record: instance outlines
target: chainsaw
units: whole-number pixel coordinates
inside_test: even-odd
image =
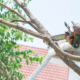
[[[75,48],[78,48],[80,43],[80,35],[75,34],[75,33],[70,30],[70,26],[65,22],[64,23],[67,28],[69,30],[65,32],[65,34],[56,35],[51,37],[53,39],[51,40],[57,41],[62,40],[68,38],[68,42]],[[75,22],[70,22],[74,25],[79,25],[74,23]]]

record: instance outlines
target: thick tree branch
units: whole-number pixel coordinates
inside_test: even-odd
[[[73,62],[73,61],[63,57],[58,53],[57,53],[60,58],[61,58],[64,63],[65,63],[78,74],[80,75],[80,67]]]
[[[31,35],[36,37],[39,38],[43,39],[47,36],[46,35],[41,33],[35,32],[29,29],[27,29],[19,25],[14,24],[9,22],[10,21],[6,21],[1,18],[0,19],[0,23],[1,23],[8,26],[12,27],[19,30]]]
[[[25,18],[19,13],[7,6],[0,2],[0,6],[1,5],[8,9],[12,12],[13,12],[19,16],[21,18],[26,21],[26,18]]]
[[[15,28],[22,31],[31,35],[42,39],[46,41],[47,43],[48,41],[48,45],[49,45],[57,52],[55,53],[59,53],[64,57],[72,60],[79,61],[80,61],[80,56],[75,56],[67,53],[62,50],[54,43],[50,37],[51,36],[49,36],[46,34],[44,34],[36,32],[33,31],[25,28],[19,25],[14,24],[9,22],[10,21],[6,21],[0,18],[0,23],[1,23],[8,26]]]
[[[43,31],[45,31],[45,30],[39,21],[35,18],[34,17],[27,7],[26,7],[25,3],[21,3],[17,0],[15,0],[17,3],[24,11],[32,21],[32,22],[36,24],[37,25],[37,27],[38,25],[41,30],[44,29]],[[51,42],[52,47],[57,51],[58,52],[60,52],[60,54],[67,58],[69,58],[73,60],[77,60],[78,61],[79,60],[80,62],[80,57],[78,56],[70,55],[72,54],[67,54],[67,53],[62,51],[60,48],[60,50],[56,50],[59,48],[57,46],[52,43]],[[40,25],[41,26],[39,26],[39,25]],[[52,45],[52,44],[53,44],[54,45]],[[57,47],[55,47],[55,46],[56,46]],[[54,47],[53,47],[53,46],[54,46]]]
[[[27,21],[17,19],[13,19],[9,22],[22,22],[27,23],[31,26],[36,30],[39,32],[41,32],[41,30],[36,27],[30,20],[25,20]]]
[[[65,52],[58,47],[52,40],[52,39],[48,37],[47,40],[44,41],[47,41],[48,45],[52,47],[56,52],[57,53],[58,53],[64,57],[72,60],[79,61],[80,61],[80,56],[73,55],[69,54],[66,52]]]
[[[34,17],[30,11],[26,6],[26,3],[22,2],[18,1],[20,0],[15,0],[15,1],[24,11],[30,19],[34,19]]]
[[[0,18],[0,23],[1,23],[8,26],[15,28],[22,31],[31,35],[42,39],[46,41],[47,43],[48,41],[48,44],[57,52],[55,53],[59,53],[66,58],[77,61],[80,61],[80,56],[75,56],[67,53],[63,51],[54,43],[50,37],[50,35],[48,38],[47,34],[43,34],[36,32],[33,31],[25,28],[21,26],[11,23],[8,21],[6,21]]]
[[[28,8],[27,9],[26,3],[21,3],[19,0],[15,0],[18,5],[23,9],[26,14],[31,20],[31,22],[33,22],[42,32],[40,33],[46,33],[46,34],[51,36],[48,32],[43,26],[32,14]]]
[[[57,53],[57,54],[62,61],[72,69],[77,73],[80,75],[80,67],[73,62],[73,61],[66,58],[61,55],[62,54]],[[58,44],[57,44],[59,48],[60,48]]]
[[[30,25],[36,30],[41,33],[43,32],[38,28],[35,26],[37,25],[35,25],[31,22],[27,23]]]

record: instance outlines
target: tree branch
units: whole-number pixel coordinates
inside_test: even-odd
[[[16,22],[14,21],[18,22],[22,22],[27,23],[31,26],[36,30],[39,32],[43,32],[41,30],[36,27],[33,23],[32,24],[30,20],[23,21],[25,20],[12,19],[10,22]]]
[[[26,19],[20,14],[14,10],[0,2],[0,6],[1,5],[8,9],[12,12],[13,12],[19,16],[21,18],[26,21]]]
[[[27,20],[25,21],[23,20],[15,19],[11,19],[10,23],[11,22],[20,22],[29,23],[31,21]]]
[[[31,22],[27,23],[30,25],[36,30],[41,33],[43,32],[35,26],[37,25],[35,25]]]
[[[72,69],[77,73],[80,75],[80,67],[73,62],[73,61],[66,58],[62,56],[60,55],[62,54],[57,53],[57,54],[62,61]],[[59,48],[60,48],[58,44],[57,44]]]
[[[25,28],[19,25],[14,24],[9,22],[10,21],[6,21],[0,18],[0,23],[4,24],[5,25],[9,26],[22,31],[29,34],[38,38],[40,38],[46,41],[47,43],[48,41],[48,45],[49,45],[57,52],[55,53],[59,53],[64,57],[72,60],[79,61],[80,61],[80,56],[75,56],[67,53],[63,51],[54,43],[50,37],[51,36],[49,36],[46,34],[44,34],[36,32],[33,31]]]
[[[69,59],[76,60],[76,61],[80,61],[80,57],[79,56],[75,56],[67,53],[61,50],[55,43],[55,41],[54,43],[50,37],[52,36],[48,33],[48,32],[43,26],[32,14],[26,6],[25,3],[21,3],[17,0],[15,0],[16,2],[24,11],[31,20],[32,21],[28,23],[32,26],[32,27],[38,31],[39,32],[35,32],[31,30],[25,28],[19,25],[14,24],[9,22],[10,21],[6,21],[0,18],[0,23],[4,24],[5,25],[9,26],[22,31],[31,35],[42,39],[46,41],[47,43],[48,41],[48,45],[50,45],[53,49],[54,47],[54,49],[61,59],[70,67],[80,75],[80,67],[78,67],[75,63],[70,60],[67,60]],[[12,12],[13,12],[23,19],[25,21],[27,20],[20,14],[7,6],[1,3],[0,4],[1,5],[5,7],[11,11]],[[40,32],[42,33],[37,33]],[[65,58],[69,58],[67,59]]]
[[[42,32],[42,33],[46,33],[46,34],[51,36],[48,32],[43,26],[32,14],[28,8],[27,9],[26,3],[21,3],[20,1],[16,0],[15,0],[18,5],[23,9],[26,14],[31,20],[31,22],[35,24]]]
[[[58,53],[57,53],[60,58],[61,58],[64,63],[65,63],[78,74],[80,75],[80,67],[76,65],[73,61],[63,57]]]
[[[10,10],[11,12],[13,12],[18,15],[20,18],[22,18],[23,20],[16,20],[16,19],[11,21],[12,22],[18,21],[18,22],[26,22],[29,23],[29,25],[31,25],[35,30],[37,30],[38,32],[43,32],[40,30],[37,27],[23,17],[23,16],[14,10],[0,2],[0,5],[4,6],[6,8]],[[24,21],[23,21],[24,20]]]
[[[13,12],[18,15],[18,16],[24,20],[25,21],[19,20],[12,20],[11,22],[17,21],[22,22],[27,22],[28,24],[28,20],[25,19],[27,18],[25,18],[20,14],[14,10],[0,2],[0,6],[1,5],[8,9],[12,12]],[[30,25],[36,30],[39,32],[41,32],[41,30],[40,30],[34,25],[30,22],[29,21],[29,25]]]
[[[27,29],[19,25],[14,24],[8,21],[6,21],[0,18],[0,23],[1,23],[8,26],[12,27],[19,30],[31,35],[36,37],[39,38],[43,39],[47,36],[46,35],[41,33],[35,32],[29,29]]]
[[[57,52],[55,53],[58,53],[64,57],[72,60],[79,61],[80,61],[80,56],[73,55],[69,54],[66,52],[65,52],[58,47],[49,36],[46,41],[46,38],[45,40],[48,44],[50,46]]]

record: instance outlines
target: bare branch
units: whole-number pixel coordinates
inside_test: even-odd
[[[26,3],[22,2],[18,1],[20,0],[15,0],[15,1],[24,11],[30,19],[34,19],[34,17],[30,11],[26,6]]]
[[[31,23],[30,21],[26,20],[26,18],[23,17],[23,16],[14,10],[0,2],[0,5],[4,6],[5,8],[9,9],[11,12],[13,12],[18,15],[18,16],[21,17],[23,20],[16,20],[17,19],[11,21],[12,22],[18,21],[18,22],[26,22],[26,23],[29,23],[34,29],[37,30],[38,32],[41,32],[41,30],[38,29],[37,27]],[[23,21],[24,20],[24,21]]]
[[[31,20],[31,22],[35,24],[42,32],[40,33],[45,33],[51,36],[48,32],[43,26],[32,14],[28,8],[27,9],[26,3],[21,3],[20,1],[16,0],[15,0],[18,5],[23,9],[26,14]]]
[[[0,6],[1,5],[8,9],[12,12],[13,12],[18,15],[18,16],[24,20],[25,21],[19,20],[12,20],[11,22],[17,21],[20,22],[26,22],[30,24],[33,28],[39,32],[41,32],[39,29],[30,22],[27,20],[25,19],[27,18],[25,18],[20,14],[14,10],[0,2]]]
[[[80,56],[75,56],[67,53],[63,51],[52,41],[50,37],[52,35],[49,35],[48,31],[47,33],[45,29],[40,22],[36,19],[34,17],[27,7],[26,7],[25,3],[21,3],[20,1],[16,0],[15,0],[17,4],[21,7],[31,20],[34,20],[32,21],[35,25],[36,23],[36,25],[41,31],[45,31],[43,33],[47,34],[46,35],[46,36],[50,36],[46,38],[45,41],[48,42],[49,45],[53,48],[55,48],[53,49],[57,52],[55,53],[59,53],[66,58],[72,59],[73,60],[80,61]]]
[[[29,23],[31,21],[29,20],[25,20],[27,21],[16,19],[11,19],[10,23],[11,22],[20,22]]]
[[[1,5],[8,9],[12,12],[13,12],[19,16],[21,18],[26,21],[26,19],[19,13],[7,6],[0,2],[0,6]]]
[[[27,29],[19,25],[14,24],[8,21],[6,21],[1,18],[0,19],[0,23],[1,23],[8,26],[12,27],[19,30],[31,35],[36,37],[39,38],[43,39],[47,36],[46,35],[41,33],[35,32],[29,29]]]
[[[29,26],[30,25],[36,30],[41,33],[43,32],[35,26],[37,25],[35,25],[31,22],[29,22]]]
[[[80,75],[80,67],[73,62],[73,61],[66,58],[61,55],[62,54],[57,53],[57,54],[61,60],[71,68],[77,73]],[[58,46],[60,48],[58,44],[56,43]]]
[[[51,38],[47,37],[47,41],[45,38],[45,40],[48,44],[50,46],[57,52],[55,53],[58,53],[64,57],[72,60],[79,61],[80,61],[80,56],[72,55],[66,52],[65,52],[58,47],[52,40]]]
[[[36,30],[39,32],[41,32],[41,30],[36,27],[30,20],[25,21],[23,20],[13,19],[9,22],[16,22],[14,21],[18,22],[22,22],[27,23],[31,26]]]
[[[58,53],[57,53],[60,58],[61,58],[64,63],[65,63],[78,74],[80,75],[80,67],[73,62],[73,61],[63,57]]]
[[[47,43],[48,41],[48,44],[57,52],[55,53],[59,53],[64,57],[72,60],[79,61],[80,61],[80,56],[75,56],[67,53],[63,51],[54,43],[50,37],[51,36],[49,36],[46,34],[44,34],[36,32],[33,31],[25,28],[19,25],[14,24],[9,22],[10,21],[6,21],[0,18],[0,23],[4,24],[5,25],[9,26],[22,31],[31,35],[42,39],[46,41]]]

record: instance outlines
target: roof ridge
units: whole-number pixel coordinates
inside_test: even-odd
[[[16,44],[19,45],[20,45],[33,48],[42,49],[47,50],[47,48],[40,48],[32,46],[25,45],[21,44]]]

